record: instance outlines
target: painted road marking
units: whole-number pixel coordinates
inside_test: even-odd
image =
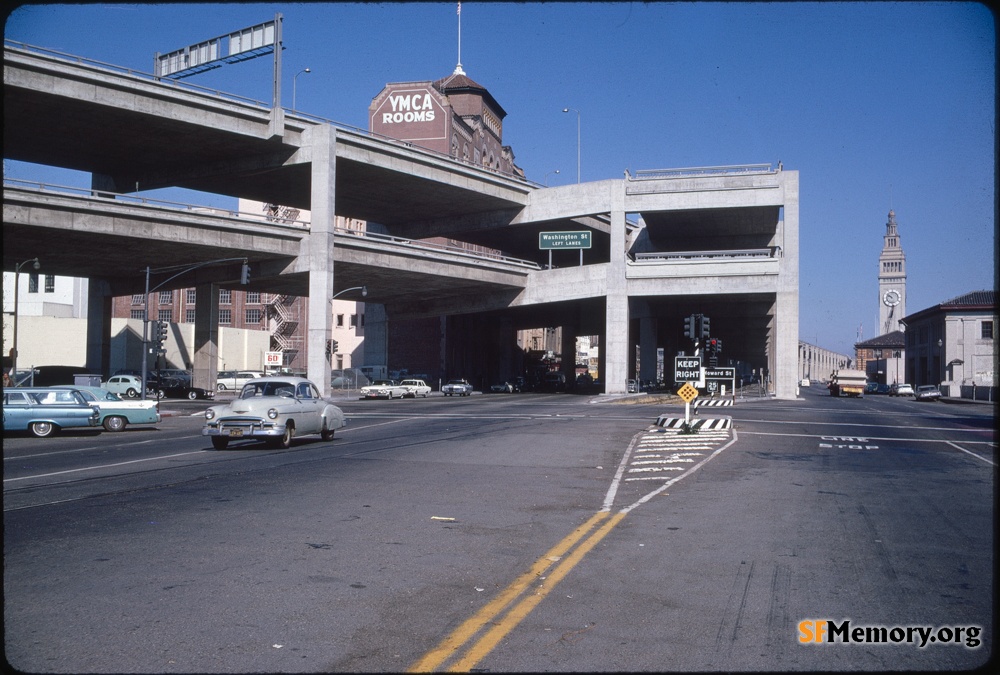
[[[735,430],[731,441],[719,447],[691,466],[677,467],[682,473],[669,475],[669,481],[660,476],[661,485],[629,506],[610,516],[618,489],[644,435],[665,433],[660,430],[636,434],[625,453],[606,495],[603,508],[542,556],[524,573],[492,600],[448,635],[442,642],[409,667],[408,672],[429,672],[445,666],[447,672],[469,672],[493,650],[499,642],[523,621],[530,613],[583,558],[631,511],[696,471],[737,441]],[[703,456],[700,452],[685,451],[677,453],[685,458]]]

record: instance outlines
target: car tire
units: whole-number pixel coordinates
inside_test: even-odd
[[[223,450],[227,448],[229,441],[228,437],[218,436],[212,436],[211,439],[213,447],[217,450]]]
[[[190,400],[196,400],[198,397],[198,392],[194,390],[190,390],[187,394],[187,398]]]
[[[54,434],[57,426],[49,422],[34,422],[30,424],[29,429],[32,435],[38,438],[43,438],[48,437]]]
[[[109,416],[104,419],[103,425],[104,429],[110,432],[120,432],[124,431],[127,425],[127,421],[124,417],[118,416]]]
[[[139,394],[138,393],[134,388],[129,387],[126,391],[125,394],[128,398],[137,398]]]
[[[221,383],[217,384],[217,391],[218,391],[222,392],[227,390],[227,388],[225,384]]]
[[[321,437],[323,441],[333,441],[335,434],[335,430],[328,429],[325,425],[321,433]]]
[[[271,440],[272,447],[282,449],[290,449],[294,435],[294,426],[287,423],[284,433],[280,438]]]

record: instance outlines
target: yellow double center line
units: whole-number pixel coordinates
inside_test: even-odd
[[[540,603],[583,557],[613,529],[626,516],[624,511],[608,518],[610,511],[600,511],[553,547],[495,598],[451,633],[436,647],[411,666],[408,672],[428,672],[436,669],[449,660],[459,656],[446,670],[450,672],[467,672],[481,660]],[[543,576],[556,563],[556,567],[539,583]],[[477,638],[488,623],[493,625]],[[588,537],[580,545],[573,549],[584,537]],[[497,619],[506,609],[506,615]]]

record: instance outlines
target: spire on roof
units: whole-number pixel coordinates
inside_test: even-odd
[[[454,75],[465,75],[461,62],[461,2],[457,2],[458,29],[458,61],[455,69],[453,72]]]

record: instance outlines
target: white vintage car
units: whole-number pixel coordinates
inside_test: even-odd
[[[470,396],[473,390],[472,385],[463,379],[451,379],[440,389],[445,396],[459,395],[457,396]]]
[[[362,387],[360,391],[362,399],[381,398],[391,399],[396,398],[403,398],[407,393],[406,389],[392,380],[385,379],[383,380],[377,380],[369,385]]]
[[[262,440],[272,447],[289,448],[294,436],[320,434],[324,441],[332,440],[336,430],[347,426],[343,411],[329,400],[322,397],[317,387],[306,378],[286,376],[254,378],[243,387],[238,398],[226,405],[213,406],[206,411],[206,424],[201,434],[210,437],[214,448],[225,449],[230,441],[246,439]]]
[[[407,390],[405,396],[413,398],[419,397],[427,397],[431,391],[431,387],[426,384],[424,380],[418,379],[406,379],[400,382],[400,386]]]

